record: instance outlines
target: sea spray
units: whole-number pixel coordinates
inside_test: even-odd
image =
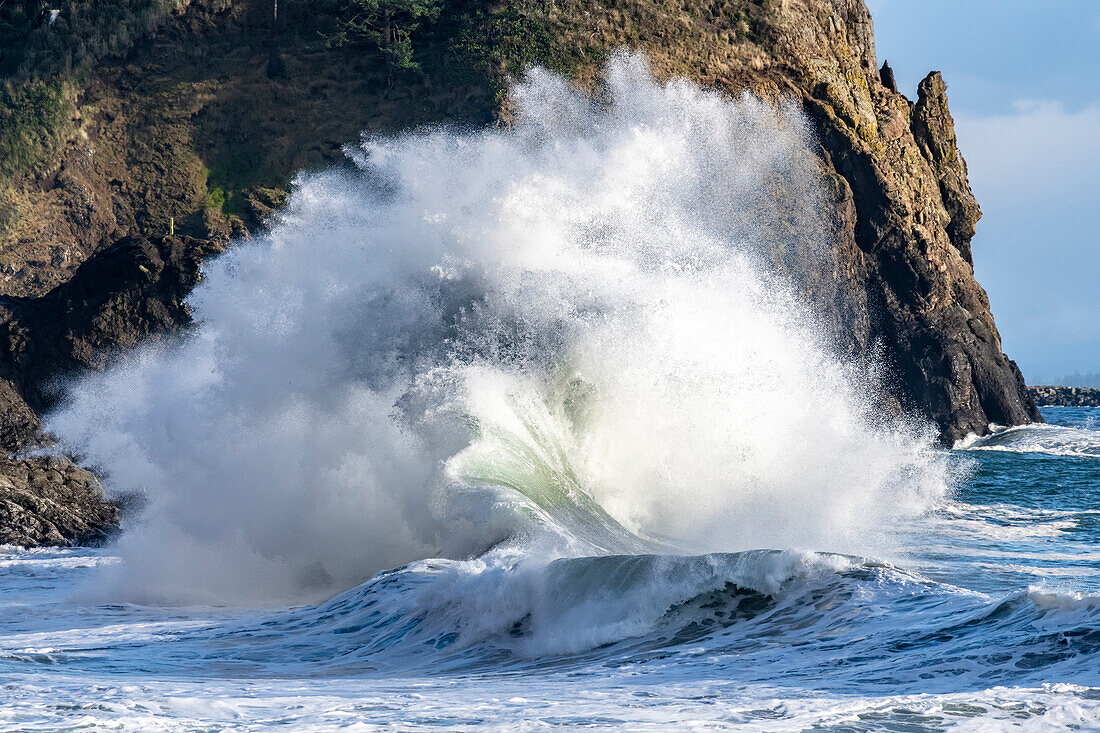
[[[535,69],[513,91],[515,127],[470,131],[435,129],[366,141],[348,153],[358,168],[299,177],[291,201],[263,238],[240,244],[213,262],[190,300],[197,326],[186,337],[137,349],[108,370],[79,379],[46,427],[105,474],[112,492],[144,492],[148,508],[122,536],[114,592],[133,600],[163,602],[271,602],[314,597],[356,584],[379,570],[431,556],[467,557],[499,545],[553,556],[660,550],[729,551],[771,547],[874,553],[890,519],[925,509],[947,489],[946,470],[926,431],[883,423],[872,414],[873,376],[839,358],[796,291],[799,278],[827,263],[830,244],[806,120],[793,105],[770,106],[748,95],[732,100],[681,81],[658,84],[638,56],[621,55],[607,65],[605,94],[596,102],[552,74]]]

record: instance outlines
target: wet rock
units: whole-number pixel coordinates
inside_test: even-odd
[[[157,239],[126,239],[108,247],[81,265],[71,279],[40,298],[0,297],[0,445],[8,454],[42,443],[38,415],[50,408],[59,397],[58,384],[65,376],[106,364],[118,350],[135,344],[150,334],[170,333],[186,326],[189,320],[184,298],[198,281],[200,262],[218,250],[218,245],[182,237],[165,237]],[[72,544],[103,540],[118,521],[118,507],[105,502],[94,477],[65,458],[0,458],[0,543],[31,546]]]
[[[105,501],[96,478],[89,472],[76,466],[66,458],[32,457],[19,460],[0,457],[0,544],[27,546],[63,546],[73,544],[93,544],[105,541],[118,526],[119,510],[115,505]]]
[[[919,415],[939,426],[942,441],[947,444],[971,432],[986,433],[991,422],[1012,425],[1042,420],[1015,364],[1004,354],[986,294],[974,278],[970,241],[981,213],[968,184],[966,166],[958,148],[942,75],[932,71],[920,84],[915,104],[886,84],[877,64],[869,12],[860,0],[805,0],[780,5],[769,18],[773,26],[766,48],[771,60],[758,72],[774,80],[778,74],[789,94],[801,99],[816,128],[824,172],[835,183],[835,252],[838,291],[820,288],[816,299],[840,342],[857,355],[879,352],[890,373],[882,409]]]
[[[219,245],[183,237],[163,237],[154,239],[127,238],[111,245],[82,264],[71,279],[39,298],[0,296],[0,409],[0,440],[0,448],[14,453],[33,441],[38,426],[37,415],[50,408],[58,400],[60,380],[83,369],[103,367],[119,350],[134,345],[150,334],[171,332],[182,328],[190,321],[184,300],[199,278],[201,261],[221,249]]]

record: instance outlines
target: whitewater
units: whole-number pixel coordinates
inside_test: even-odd
[[[362,140],[341,168],[299,175],[290,201],[256,240],[237,243],[213,262],[189,301],[195,328],[118,355],[108,369],[75,379],[45,427],[128,507],[121,534],[103,548],[0,549],[0,728],[7,730],[327,730],[606,729],[895,730],[1100,729],[1100,410],[1044,409],[1049,425],[1007,429],[940,450],[929,425],[888,414],[875,400],[884,378],[874,360],[852,360],[823,325],[806,291],[831,268],[830,226],[809,124],[794,105],[724,97],[681,80],[657,83],[641,57],[623,54],[609,62],[603,87],[592,97],[538,68],[511,89],[514,125],[487,129],[436,128]]]

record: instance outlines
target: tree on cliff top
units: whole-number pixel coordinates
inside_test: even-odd
[[[414,61],[412,35],[423,22],[437,19],[442,9],[442,0],[343,0],[339,12],[341,18],[339,29],[330,41],[337,46],[371,46],[382,51],[390,69],[409,70],[418,69],[418,64]]]

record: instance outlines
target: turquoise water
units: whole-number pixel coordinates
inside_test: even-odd
[[[1089,456],[1100,410],[1043,409],[1049,423],[983,439],[950,456],[970,472],[954,497],[897,531],[897,553],[890,560],[794,550],[769,550],[696,556],[618,555],[543,560],[492,552],[472,561],[425,560],[385,573],[320,605],[270,611],[101,605],[87,600],[87,582],[116,561],[109,548],[3,552],[0,572],[0,724],[5,730],[146,729],[190,730],[331,729],[397,730],[566,728],[650,730],[701,729],[897,731],[1100,729],[1100,459]]]

